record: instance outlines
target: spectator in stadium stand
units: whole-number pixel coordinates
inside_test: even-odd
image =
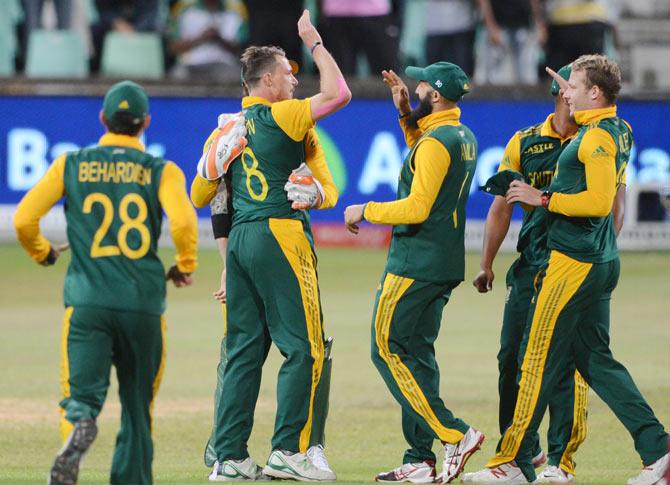
[[[544,44],[547,36],[546,25],[542,14],[540,0],[477,0],[481,11],[486,33],[486,47],[481,51],[483,72],[477,74],[484,74],[478,81],[494,84],[536,84],[538,80],[538,69],[539,45]],[[503,67],[508,58],[512,60],[512,66],[511,76]]]
[[[608,8],[609,0],[545,0],[545,9],[547,17],[548,35],[546,50],[546,66],[559,66],[567,64],[584,54],[600,54],[604,52],[605,33],[612,27],[609,25],[610,17]]]
[[[91,68],[96,72],[99,68],[104,38],[109,31],[126,32],[156,32],[159,27],[159,0],[95,0],[95,4],[98,14],[98,21],[91,26],[91,31],[94,47],[94,53]]]
[[[295,26],[303,11],[304,0],[243,0],[249,14],[249,45],[273,45],[281,47],[285,52],[288,59],[294,60],[300,63],[302,56],[302,45],[299,37],[295,36]]]
[[[428,0],[426,4],[425,17],[426,43],[426,63],[431,64],[443,60],[459,65],[468,76],[472,77],[474,70],[474,53],[475,35],[477,24],[477,11],[472,0]]]
[[[372,75],[377,75],[383,70],[398,70],[399,64],[398,54],[399,48],[399,29],[392,13],[392,5],[391,0],[321,0],[321,14],[325,29],[325,41],[338,64],[345,75],[356,75],[358,53],[364,52]]]
[[[43,29],[42,16],[45,0],[22,0],[22,5],[25,17],[25,22],[21,38],[21,51],[25,53],[27,49],[30,32],[35,29]],[[66,30],[71,28],[72,20],[72,0],[52,0],[55,8],[56,18],[57,23],[56,26],[58,30]]]
[[[177,62],[172,71],[172,75],[176,78],[181,78],[218,80],[222,77],[240,76],[239,50],[237,37],[243,19],[237,12],[225,9],[223,0],[201,0],[188,6],[177,13],[169,35],[170,39],[168,46],[171,53],[178,56]]]

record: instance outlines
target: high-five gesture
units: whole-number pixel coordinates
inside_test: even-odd
[[[303,42],[310,50],[314,47],[316,43],[321,43],[322,41],[321,37],[317,30],[311,22],[309,10],[305,9],[303,13],[298,21],[298,33]]]
[[[411,111],[411,107],[409,99],[409,94],[407,86],[399,76],[392,70],[387,71],[383,69],[382,74],[384,83],[391,89],[394,104],[402,116],[405,115]]]
[[[559,86],[561,91],[564,92],[568,89],[569,85],[567,81],[555,71],[548,67],[545,67],[545,71],[557,82]]]

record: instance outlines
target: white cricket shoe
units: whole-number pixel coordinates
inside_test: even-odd
[[[566,472],[560,468],[553,465],[548,465],[537,477],[536,481],[533,483],[547,483],[553,485],[570,485],[574,483],[574,476],[571,474]]]
[[[670,465],[670,453],[666,453],[666,454],[653,463],[643,468],[643,470],[635,477],[631,478],[627,481],[627,485],[653,485],[661,481],[664,477]]]
[[[465,474],[462,479],[462,482],[481,484],[488,484],[490,483],[512,485],[529,483],[519,467],[518,468],[514,462],[510,462],[493,468],[485,468],[477,472],[469,473]]]
[[[265,478],[260,467],[255,463],[251,457],[248,457],[244,460],[225,460],[221,463],[215,462],[211,473],[208,477],[209,481],[229,481],[252,480],[261,480]]]
[[[375,477],[375,481],[382,483],[397,483],[401,482],[420,483],[433,483],[436,477],[435,464],[431,460],[418,463],[411,463],[405,464],[388,472],[384,472],[379,474]]]
[[[313,464],[318,468],[324,471],[326,471],[335,475],[329,464],[329,463],[325,455],[325,451],[323,446],[321,444],[310,447],[307,451],[307,456],[311,459]]]
[[[281,479],[291,479],[300,481],[321,482],[336,481],[336,475],[331,471],[318,468],[307,454],[301,453],[293,453],[281,450],[274,450],[271,454],[265,467],[262,472],[267,476]]]
[[[436,482],[444,484],[450,483],[460,474],[471,455],[480,449],[485,437],[480,431],[470,427],[459,442],[452,444],[448,443],[444,445],[445,457],[444,455],[442,472],[437,477]]]

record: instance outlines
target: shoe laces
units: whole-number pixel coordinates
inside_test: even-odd
[[[322,445],[317,445],[308,449],[307,455],[311,460],[316,467],[321,469],[330,470],[330,466],[325,456],[324,449]]]

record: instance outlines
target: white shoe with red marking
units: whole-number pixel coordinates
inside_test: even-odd
[[[435,469],[435,465],[431,460],[418,463],[411,463],[405,464],[388,472],[384,472],[379,474],[375,477],[375,481],[382,483],[398,483],[402,482],[419,483],[434,483],[436,474]]]
[[[665,455],[653,463],[643,468],[643,469],[637,476],[632,478],[627,481],[627,485],[655,485],[662,483],[670,465],[670,453],[666,453]]]
[[[477,472],[469,473],[463,475],[462,482],[481,484],[498,484],[513,485],[529,483],[519,467],[517,467],[513,461],[493,468],[485,468]]]
[[[544,451],[540,451],[532,460],[531,462],[534,468],[538,468],[545,464],[547,461],[547,457]]]
[[[470,456],[480,449],[481,445],[484,441],[485,437],[480,431],[470,427],[460,441],[454,444],[448,443],[444,445],[445,456],[444,456],[442,472],[437,477],[436,482],[443,484],[451,483],[462,471],[466,463]]]

